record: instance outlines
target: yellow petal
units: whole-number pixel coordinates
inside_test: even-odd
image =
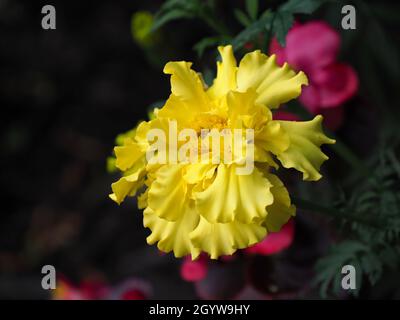
[[[180,218],[184,209],[186,201],[185,199],[186,195],[186,184],[183,178],[182,165],[164,165],[155,172],[155,179],[149,188],[148,197],[148,205],[158,217],[171,221],[175,221]]]
[[[189,128],[191,124],[200,111],[192,105],[184,101],[175,95],[171,94],[165,104],[158,112],[158,118],[166,118],[176,120],[180,128]]]
[[[295,73],[286,63],[281,67],[277,65],[275,54],[269,57],[257,50],[256,51],[246,54],[241,61],[237,73],[237,85],[239,91],[245,91],[250,88],[255,89],[258,95],[256,102],[261,103],[270,108],[276,108],[281,104],[286,102],[299,96],[301,92],[301,86],[309,84],[306,76],[303,72]]]
[[[147,189],[137,197],[138,207],[140,209],[145,209],[148,205],[148,189]]]
[[[278,121],[281,125],[283,129],[289,136],[290,144],[287,150],[277,155],[278,158],[285,168],[294,168],[303,173],[303,180],[316,181],[322,177],[319,171],[321,164],[329,158],[321,151],[320,146],[323,144],[334,144],[335,140],[331,139],[324,135],[321,124],[323,117],[319,115],[312,119],[314,120],[301,122],[291,121]]]
[[[115,147],[114,150],[116,157],[116,167],[123,171],[127,170],[135,164],[142,157],[144,153],[140,145],[129,138],[125,140],[125,145]]]
[[[217,174],[215,179],[208,188],[203,191],[194,194],[196,208],[200,214],[210,222],[217,222],[224,223],[231,222],[235,220],[245,223],[251,223],[262,219],[266,216],[266,212],[265,208],[273,202],[273,197],[269,189],[271,185],[267,179],[261,173],[256,167],[250,175],[238,175],[236,171],[236,165],[230,165],[220,164],[217,170]]]
[[[238,249],[246,248],[262,240],[266,235],[266,229],[258,224],[246,224],[236,221],[228,223],[209,223],[205,218],[201,217],[197,227],[190,235],[190,237],[194,246],[208,253],[212,259],[216,259],[222,255],[231,255]]]
[[[164,69],[164,73],[171,74],[171,90],[173,94],[181,99],[186,102],[190,103],[194,106],[199,110],[204,111],[209,111],[209,103],[208,98],[206,94],[201,80],[197,73],[192,70],[191,67],[192,63],[187,62],[183,61],[177,62],[169,62],[165,65]]]
[[[143,220],[144,226],[150,228],[152,232],[147,238],[147,243],[151,245],[158,242],[158,247],[161,251],[166,252],[174,251],[175,257],[181,257],[190,254],[192,255],[192,259],[194,259],[200,254],[200,250],[194,247],[191,242],[189,235],[196,227],[199,221],[199,215],[194,210],[193,206],[185,205],[179,217],[176,221],[169,221],[161,218],[149,207],[146,208],[143,214]]]
[[[200,162],[196,163],[190,164],[185,167],[185,172],[184,177],[185,181],[189,184],[195,184],[206,179],[211,179],[217,166],[217,165],[209,163],[201,163]]]
[[[143,156],[140,161],[136,162],[134,166],[127,172],[127,174],[111,185],[113,193],[109,195],[111,199],[119,204],[124,200],[126,196],[134,196],[140,187],[142,187],[144,183],[145,165],[145,161]]]
[[[281,124],[277,121],[268,121],[264,126],[262,130],[258,132],[255,138],[255,144],[260,147],[275,154],[279,154],[286,150],[289,146],[289,137],[287,133],[282,129]]]
[[[294,205],[292,205],[288,191],[282,182],[277,176],[267,172],[266,176],[268,180],[272,183],[271,193],[273,194],[274,200],[273,204],[267,207],[267,211],[268,213],[264,223],[267,228],[267,232],[278,232],[281,228],[291,217],[295,215],[295,211],[296,209]]]
[[[150,128],[150,121],[143,121],[137,126],[135,134],[135,139],[138,143],[146,146],[148,145],[147,140],[147,134]]]
[[[222,46],[218,47],[218,50],[221,56],[222,60],[221,62],[217,62],[217,75],[212,85],[207,92],[212,99],[216,99],[226,94],[228,91],[236,89],[236,77],[237,65],[236,60],[233,53],[232,47],[233,46],[229,45],[224,47]]]
[[[279,165],[278,164],[274,159],[269,151],[267,151],[263,148],[259,147],[256,143],[254,151],[254,156],[255,162],[258,162],[265,163],[274,168],[277,170],[279,169]]]
[[[229,124],[230,128],[242,128],[243,124],[247,127],[255,128],[257,123],[253,120],[260,121],[267,121],[268,116],[264,117],[260,114],[261,110],[258,109],[262,106],[254,104],[257,96],[256,91],[250,89],[245,92],[241,92],[233,91],[229,92],[226,97],[226,101],[228,106],[228,112]],[[272,114],[270,117],[272,118]]]

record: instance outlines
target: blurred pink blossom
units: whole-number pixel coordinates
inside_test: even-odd
[[[77,284],[73,284],[69,279],[62,275],[58,277],[56,290],[54,290],[52,298],[56,300],[136,300],[143,300],[151,296],[151,289],[148,283],[139,279],[130,278],[120,283],[113,287],[109,285],[102,280],[98,279],[86,279]]]
[[[314,21],[303,24],[296,23],[289,31],[286,37],[286,46],[282,47],[275,38],[271,41],[270,50],[271,54],[275,53],[277,56],[277,61],[281,66],[286,60],[294,69],[304,71],[309,79],[309,85],[303,88],[300,98],[301,103],[313,114],[322,114],[325,118],[327,126],[331,129],[337,129],[341,124],[343,120],[343,111],[341,105],[353,96],[358,91],[358,78],[356,73],[350,65],[336,61],[340,46],[340,38],[339,33],[323,21]]]
[[[292,244],[294,236],[294,223],[292,219],[284,225],[280,231],[268,234],[264,240],[244,250],[248,254],[270,255],[278,253],[287,248]]]
[[[203,253],[199,258],[193,261],[192,260],[190,256],[188,256],[183,259],[183,264],[182,262],[180,272],[182,279],[183,279],[189,282],[193,282],[198,281],[202,279],[206,276],[207,272],[207,261],[208,259]]]

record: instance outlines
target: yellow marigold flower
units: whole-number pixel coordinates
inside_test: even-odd
[[[288,65],[278,66],[274,55],[268,57],[257,50],[244,56],[238,67],[231,46],[218,48],[223,60],[217,63],[217,75],[212,86],[207,88],[198,74],[191,69],[191,62],[168,62],[163,71],[171,76],[171,94],[163,107],[155,112],[154,119],[140,123],[133,137],[126,138],[121,146],[115,147],[116,167],[123,172],[122,178],[113,184],[111,198],[119,204],[128,196],[134,196],[139,190],[143,190],[138,199],[139,207],[144,209],[144,226],[152,230],[146,241],[150,244],[157,244],[159,249],[165,252],[173,251],[177,258],[190,254],[194,260],[201,252],[207,252],[214,260],[220,256],[233,254],[236,250],[248,247],[264,239],[268,232],[277,232],[295,213],[295,208],[283,183],[272,171],[279,168],[278,160],[284,168],[293,168],[301,172],[304,180],[315,181],[321,178],[320,167],[328,158],[320,149],[321,144],[331,144],[335,142],[324,135],[321,128],[322,116],[316,116],[312,121],[298,122],[273,120],[271,109],[299,96],[303,85],[309,84],[306,75],[302,72],[295,73]],[[147,134],[153,129],[163,130],[166,134],[163,142],[170,146],[175,142],[171,138],[171,121],[177,123],[177,129],[191,128],[202,142],[205,138],[202,129],[219,130],[251,129],[254,133],[254,139],[247,140],[241,135],[245,147],[254,146],[254,168],[250,174],[239,175],[236,170],[242,166],[243,153],[234,153],[232,159],[221,158],[219,163],[213,162],[215,155],[211,145],[204,149],[195,144],[200,154],[212,154],[205,161],[189,162],[154,163],[145,154],[153,147]],[[157,156],[171,156],[168,148],[164,155],[158,152]],[[233,142],[227,146],[232,149],[237,145]]]

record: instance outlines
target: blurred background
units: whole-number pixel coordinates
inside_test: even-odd
[[[151,107],[160,104],[169,94],[169,78],[161,72],[163,65],[170,60],[194,61],[194,67],[209,79],[215,69],[215,46],[205,49],[201,55],[192,47],[203,38],[213,36],[213,29],[197,17],[174,20],[158,29],[149,37],[146,23],[160,8],[164,1],[38,1],[0,0],[0,68],[1,140],[0,293],[1,299],[131,299],[258,298],[263,299],[286,298],[319,298],[319,290],[312,285],[317,260],[327,253],[333,241],[350,238],[354,231],[339,235],[337,231],[341,224],[308,210],[299,210],[298,216],[277,239],[270,239],[267,248],[238,253],[233,257],[210,263],[205,256],[197,263],[174,258],[172,254],[161,254],[155,246],[147,246],[145,239],[149,232],[142,226],[142,216],[134,198],[119,207],[108,198],[111,184],[119,175],[107,171],[107,160],[111,154],[117,135],[134,127],[138,121],[145,120]],[[342,103],[340,126],[334,126],[335,134],[365,163],[374,163],[377,150],[391,144],[398,155],[396,140],[383,138],[382,127],[390,128],[388,137],[398,137],[397,121],[399,110],[399,4],[386,1],[368,1],[357,15],[357,31],[341,30],[340,2],[323,6],[310,16],[297,18],[302,22],[321,18],[340,34],[342,41],[338,60],[353,66],[359,81],[358,92]],[[287,177],[290,189],[307,199],[314,197],[329,203],[349,202],[340,198],[338,193],[350,194],[366,180],[352,176],[355,170],[348,162],[338,159],[324,165],[326,180],[300,188]],[[360,295],[369,298],[399,298],[398,256],[390,258],[394,267],[387,272],[385,264],[373,286],[365,279]],[[232,34],[239,34],[243,28],[233,9],[246,10],[245,1],[216,1],[217,18],[225,23]],[[47,291],[41,288],[41,268],[49,263],[57,269],[58,289]],[[51,3],[56,9],[56,30],[43,30],[41,7]],[[259,11],[278,7],[283,1],[259,1]],[[398,198],[398,176],[391,189]],[[241,54],[257,46],[250,41]],[[349,184],[342,186],[342,180],[350,177]],[[331,160],[338,155],[328,150]],[[345,292],[335,297],[349,298]],[[400,216],[397,207],[390,212]],[[394,247],[400,244],[395,237]]]

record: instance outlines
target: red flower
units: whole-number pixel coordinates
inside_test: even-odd
[[[272,233],[268,234],[266,238],[262,241],[250,247],[245,249],[245,252],[249,254],[270,255],[278,253],[283,250],[287,248],[292,244],[294,236],[294,224],[292,219],[287,223],[285,224],[279,232]]]
[[[304,71],[308,76],[310,84],[303,88],[300,100],[307,109],[314,114],[318,113],[324,115],[328,127],[332,129],[339,127],[343,119],[343,111],[341,105],[355,94],[358,89],[358,78],[353,68],[349,65],[342,63],[336,61],[340,46],[340,37],[337,31],[322,21],[315,21],[304,24],[296,23],[289,31],[286,38],[286,47],[281,47],[277,40],[273,39],[270,46],[270,53],[276,53],[278,64],[282,64],[286,61],[295,69]]]

